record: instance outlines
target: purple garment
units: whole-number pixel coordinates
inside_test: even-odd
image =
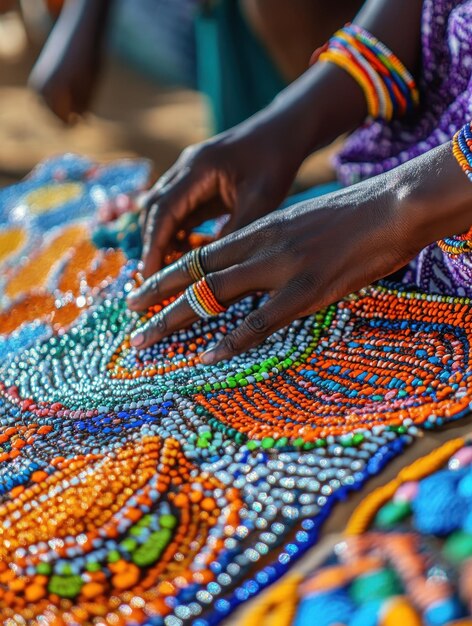
[[[472,0],[424,0],[422,23],[422,69],[419,83],[421,95],[421,108],[413,118],[396,120],[390,123],[379,121],[368,123],[350,136],[336,161],[338,176],[342,183],[348,185],[389,170],[450,140],[456,131],[472,119]],[[406,278],[412,280],[423,290],[433,293],[472,296],[472,255],[449,257],[434,244],[424,250],[411,266]]]

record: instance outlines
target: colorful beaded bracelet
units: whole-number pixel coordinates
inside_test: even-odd
[[[314,53],[311,60],[311,65],[317,61],[326,62],[333,62],[347,71],[358,83],[362,89],[366,98],[369,116],[375,119],[379,118],[389,121],[394,117],[404,115],[411,112],[419,103],[419,93],[413,77],[404,65],[385,45],[363,28],[353,24],[348,24],[342,29],[336,32],[326,45]]]
[[[453,139],[452,146],[453,155],[471,182],[472,182],[472,121],[462,127],[455,135]],[[451,256],[455,256],[472,252],[472,226],[467,232],[442,239],[438,243],[439,247],[445,252]]]
[[[202,279],[188,287],[185,292],[189,304],[192,309],[200,318],[205,319],[215,316],[226,311],[226,308],[224,307],[218,302],[210,288],[205,278]]]

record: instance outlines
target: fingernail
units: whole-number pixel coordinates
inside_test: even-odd
[[[207,351],[201,354],[200,357],[200,361],[205,365],[210,365],[214,363],[216,359],[216,352],[213,350],[207,350]]]
[[[141,331],[136,333],[132,334],[130,338],[130,342],[133,347],[139,347],[144,341],[144,335]]]

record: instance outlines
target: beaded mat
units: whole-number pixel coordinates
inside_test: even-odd
[[[356,510],[348,523],[344,538],[338,543],[324,565],[305,578],[294,574],[273,588],[240,626],[312,626],[316,616],[316,626],[337,626],[341,624],[352,626],[470,626],[472,613],[472,441],[469,437],[451,441],[402,470],[394,480],[370,494]]]
[[[133,193],[145,185],[149,170],[143,162],[121,162],[101,167],[69,154],[41,165],[27,180],[0,193],[0,551],[0,614],[5,624],[153,624],[205,626],[218,623],[236,607],[286,572],[296,558],[315,543],[320,527],[335,502],[379,470],[422,430],[467,413],[472,393],[470,354],[472,307],[466,299],[424,295],[397,285],[381,285],[367,289],[274,334],[262,346],[217,367],[202,367],[196,357],[208,344],[238,324],[260,302],[260,296],[249,297],[219,317],[182,331],[140,354],[129,347],[129,331],[147,318],[128,312],[123,296],[133,287],[137,261],[127,261],[120,250],[95,248],[90,239],[96,207],[121,194]]]

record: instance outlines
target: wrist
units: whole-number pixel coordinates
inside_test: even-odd
[[[467,231],[472,224],[472,185],[464,174],[452,153],[451,142],[441,146],[389,172],[390,188],[398,218],[404,225],[412,239],[422,248],[438,240]]]

